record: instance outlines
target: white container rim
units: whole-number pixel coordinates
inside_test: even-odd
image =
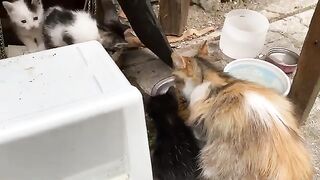
[[[230,68],[231,68],[235,65],[233,64],[238,64],[244,62],[252,61],[253,62],[257,62],[265,65],[271,68],[282,76],[284,77],[286,85],[287,86],[285,91],[281,94],[284,96],[287,96],[289,93],[291,85],[290,79],[289,78],[281,69],[274,65],[270,63],[259,59],[249,58],[241,58],[243,59],[238,59],[231,62],[226,65],[224,69],[224,72],[229,72]]]

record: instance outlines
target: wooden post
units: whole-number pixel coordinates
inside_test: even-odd
[[[160,6],[159,15],[160,23],[166,35],[176,35],[181,36],[184,31],[187,24],[188,11],[190,3],[190,0],[160,0]]]
[[[320,2],[319,0],[314,14],[303,46],[298,64],[297,74],[295,75],[289,96],[297,107],[297,112],[300,117],[300,124],[303,124],[306,120],[318,95],[320,88],[320,22]]]

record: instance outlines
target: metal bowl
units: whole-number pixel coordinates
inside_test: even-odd
[[[281,69],[286,73],[290,73],[294,72],[297,66],[298,58],[299,60],[299,55],[292,51],[285,48],[279,47],[274,47],[276,48],[271,48],[267,54],[266,55],[265,60],[277,66]]]
[[[170,76],[170,77],[165,78],[156,83],[153,87],[151,91],[151,96],[157,96],[155,95],[165,94],[168,90],[170,87],[174,86],[174,76]]]

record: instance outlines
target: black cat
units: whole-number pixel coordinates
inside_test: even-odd
[[[154,179],[161,180],[196,180],[200,172],[197,161],[199,152],[199,148],[196,140],[190,128],[185,125],[183,121],[178,115],[178,103],[175,94],[174,89],[170,88],[166,94],[152,97],[149,98],[146,109],[153,121],[157,132],[156,135],[155,148],[152,157],[152,164]]]

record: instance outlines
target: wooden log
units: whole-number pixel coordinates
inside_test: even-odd
[[[166,35],[174,35],[181,36],[184,31],[187,24],[188,12],[189,7],[190,3],[190,0],[160,0],[160,6],[159,15],[160,23]]]
[[[297,107],[297,113],[300,117],[300,124],[302,124],[306,121],[320,90],[320,22],[320,3],[319,1],[314,14],[303,46],[298,64],[297,74],[295,75],[289,96]]]

